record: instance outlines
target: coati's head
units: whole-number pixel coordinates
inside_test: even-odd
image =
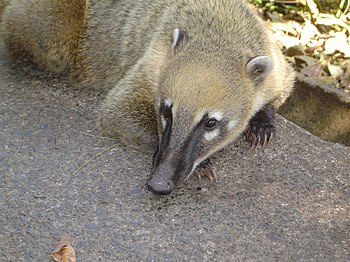
[[[188,177],[200,163],[212,154],[238,138],[244,130],[252,116],[264,102],[257,96],[259,85],[272,68],[272,60],[265,56],[259,56],[249,59],[245,64],[233,63],[227,63],[227,58],[216,51],[211,53],[207,51],[183,52],[175,50],[183,37],[182,33],[176,29],[173,35],[173,42],[172,47],[173,57],[163,69],[160,78],[157,96],[156,108],[159,118],[159,146],[154,158],[154,171],[151,179],[147,184],[149,189],[156,194],[169,194],[179,182]]]

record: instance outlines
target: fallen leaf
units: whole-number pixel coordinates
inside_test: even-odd
[[[334,37],[332,37],[328,39],[325,43],[325,53],[328,54],[333,54],[337,49],[338,42],[336,38]]]
[[[322,49],[322,45],[313,45],[315,46],[310,46],[306,48],[305,47],[305,51],[304,49],[305,53],[307,53],[311,54],[315,52],[316,51],[321,51]]]
[[[289,22],[288,23],[284,22],[276,22],[271,25],[271,30],[275,32],[280,31],[289,34],[287,35],[298,36],[299,32],[296,29],[294,25],[296,24]]]
[[[295,61],[294,57],[291,57],[285,56],[285,59],[290,63],[294,65],[295,65]]]
[[[320,34],[317,28],[309,21],[307,21],[301,33],[300,40],[301,44],[305,45],[313,38],[317,35]]]
[[[341,66],[335,65],[328,63],[328,65],[327,66],[331,76],[334,78],[340,77],[344,72],[343,73],[343,68]]]
[[[316,63],[316,64],[309,66],[306,67],[301,70],[301,72],[304,76],[311,77],[321,77],[326,75],[326,72],[325,72],[321,63]]]
[[[65,236],[62,236],[57,247],[51,254],[55,261],[60,262],[76,262],[76,258],[74,249],[71,247],[70,242],[71,242],[69,237]]]
[[[336,51],[339,51],[345,54],[346,57],[350,57],[350,46],[347,41],[347,37],[346,37],[345,33],[341,32],[337,32],[333,35],[335,36],[330,38],[326,41],[325,46],[325,53],[328,54],[332,54]]]
[[[343,20],[338,18],[333,15],[327,14],[319,14],[319,15],[316,20],[315,23],[319,25],[335,26],[336,25],[340,26],[350,31],[350,27],[346,21],[347,21],[346,17],[344,21]]]
[[[313,0],[306,0],[307,5],[312,13],[314,17],[317,17],[318,16],[320,12],[315,1]]]
[[[284,47],[289,48],[289,47],[299,45],[300,42],[299,41],[296,37],[293,37],[286,35],[282,36],[281,36],[276,39],[277,41],[281,43]]]
[[[267,12],[267,14],[270,20],[274,23],[281,23],[285,22],[281,16],[280,15],[269,12]]]
[[[303,55],[298,55],[294,56],[294,57],[296,64],[296,65],[300,66],[302,64],[306,64],[306,66],[310,66],[313,65],[318,62],[318,60],[313,58],[309,56]]]
[[[292,57],[292,56],[301,55],[305,55],[305,53],[303,49],[303,47],[302,47],[298,45],[299,46],[292,46],[288,48],[285,52],[285,55]]]

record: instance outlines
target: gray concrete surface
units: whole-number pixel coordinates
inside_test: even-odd
[[[220,179],[215,185],[192,178],[172,195],[163,197],[156,196],[145,190],[145,183],[149,177],[151,157],[117,144],[113,149],[106,150],[114,145],[114,141],[99,138],[94,124],[95,114],[100,97],[82,92],[74,91],[63,81],[47,78],[29,68],[12,68],[0,53],[0,256],[0,261],[52,261],[50,255],[63,233],[71,236],[78,261],[350,261],[349,236],[349,202],[350,148],[320,140],[282,118],[278,118],[278,138],[265,150],[250,151],[245,143],[239,142],[216,155],[213,162]],[[79,170],[84,163],[100,152],[99,155]]]

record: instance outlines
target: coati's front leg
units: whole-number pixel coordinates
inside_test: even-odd
[[[139,65],[136,65],[135,68],[131,69],[108,94],[102,104],[100,109],[98,123],[103,134],[109,137],[115,138],[127,145],[132,147],[136,147],[146,152],[155,150],[158,143],[157,130],[157,121],[155,107],[155,100],[151,85],[144,76],[143,72],[139,69]]]
[[[216,182],[218,179],[217,175],[214,170],[211,162],[210,159],[207,159],[205,160],[197,166],[193,173],[193,175],[194,175],[200,179],[204,177],[208,179],[211,183],[214,182]]]
[[[275,108],[271,104],[267,104],[263,109],[256,113],[256,114],[250,121],[246,135],[246,139],[251,145],[251,149],[256,149],[259,144],[264,147],[270,142],[275,135],[276,131],[275,122]]]

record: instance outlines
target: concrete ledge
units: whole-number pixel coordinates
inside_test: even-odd
[[[347,145],[350,145],[350,95],[333,88],[326,84],[321,84],[319,80],[313,84],[311,80],[298,81],[294,91],[285,104],[279,109],[279,113],[290,120],[314,134],[326,140]],[[316,87],[315,83],[319,83]]]
[[[266,150],[248,151],[248,145],[241,141],[217,154],[213,160],[220,179],[218,183],[210,185],[206,182],[192,178],[173,194],[167,197],[156,197],[143,187],[149,176],[151,157],[116,144],[110,140],[99,138],[94,125],[95,114],[100,98],[95,95],[71,90],[64,82],[37,76],[24,76],[9,68],[0,55],[0,189],[0,261],[50,261],[49,255],[53,250],[61,234],[69,234],[72,238],[78,261],[349,261],[349,217],[350,147],[322,141],[283,118],[278,117],[278,137]],[[90,162],[80,169],[91,158]]]

